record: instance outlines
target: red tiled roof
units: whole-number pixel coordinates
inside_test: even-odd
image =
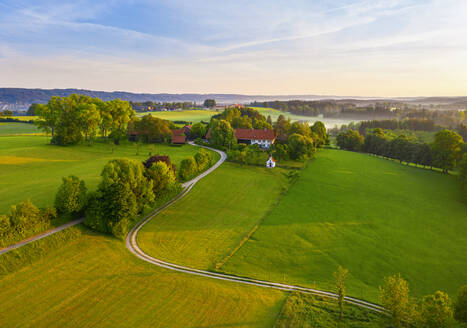
[[[236,139],[245,140],[274,140],[276,139],[275,132],[274,130],[254,129],[236,129],[235,131],[235,135]],[[207,133],[206,135],[206,139],[210,139],[211,128],[209,128]]]
[[[177,129],[171,130],[173,136],[183,136],[185,132],[186,131],[182,128],[183,129]]]
[[[172,138],[172,143],[181,144],[181,143],[185,143],[186,139],[186,137],[182,135],[173,135]]]
[[[256,129],[236,129],[235,131],[235,135],[236,139],[245,140],[273,140],[276,138],[274,130]]]

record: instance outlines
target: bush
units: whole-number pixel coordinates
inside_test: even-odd
[[[451,301],[448,295],[438,290],[435,294],[426,296],[422,300],[420,308],[421,312],[421,321],[422,327],[431,328],[447,328],[452,326],[453,322],[453,314],[451,306]]]
[[[294,133],[288,137],[288,145],[290,158],[294,159],[294,160],[308,157],[310,155],[314,152],[313,140],[309,137]]]
[[[0,237],[6,236],[9,232],[10,234],[11,225],[9,217],[5,215],[0,215]]]
[[[180,178],[184,181],[188,180],[196,175],[198,171],[197,161],[191,156],[186,159],[182,160],[181,164],[180,165],[179,174]]]
[[[200,172],[205,170],[206,169],[210,166],[212,161],[212,157],[211,153],[201,148],[195,155],[194,157],[196,161],[198,167],[198,171]]]
[[[84,181],[81,180],[75,176],[70,176],[66,178],[62,178],[62,184],[59,188],[55,200],[55,207],[60,214],[70,215],[68,214],[76,214],[82,211],[86,204],[86,189]]]
[[[51,220],[56,217],[55,209],[51,208],[41,209],[38,208],[29,200],[11,207],[10,212],[7,216],[4,215],[0,216],[0,247],[9,245],[43,231],[50,227]]]
[[[162,194],[168,191],[173,190],[177,183],[174,171],[164,162],[160,161],[154,163],[146,170],[145,174],[147,178],[153,182],[153,191],[156,196],[162,196]]]

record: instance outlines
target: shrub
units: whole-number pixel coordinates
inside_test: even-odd
[[[0,237],[7,235],[9,232],[10,234],[11,225],[9,217],[5,215],[0,215]]]
[[[196,161],[198,167],[198,171],[203,171],[210,166],[212,161],[212,154],[204,149],[200,149],[195,155],[194,157]]]
[[[62,179],[62,184],[59,188],[55,200],[55,206],[57,210],[60,214],[76,214],[82,211],[86,204],[86,189],[84,181],[81,180],[75,176],[70,176]]]
[[[153,191],[156,196],[161,196],[165,192],[173,189],[177,183],[174,171],[168,167],[165,162],[160,161],[155,163],[146,170],[145,174],[147,178],[153,182]]]
[[[186,159],[182,160],[181,164],[180,165],[179,175],[181,179],[185,181],[188,180],[196,175],[198,171],[197,163],[193,156],[191,156]]]
[[[310,155],[314,151],[313,140],[309,137],[294,133],[288,137],[288,145],[290,158],[294,159],[298,159],[305,158]]]
[[[0,246],[6,246],[8,245],[35,234],[41,232],[50,227],[50,221],[57,216],[54,208],[38,209],[30,200],[27,200],[11,207],[10,212],[7,216],[4,215],[0,216],[0,242]]]
[[[451,327],[453,323],[453,312],[451,306],[451,301],[448,295],[438,290],[435,294],[426,296],[423,299],[420,306],[421,314],[421,321],[422,327],[431,328],[444,328]]]

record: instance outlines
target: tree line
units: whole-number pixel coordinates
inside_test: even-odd
[[[127,127],[130,121],[135,117],[135,113],[129,102],[118,99],[107,101],[105,102],[97,98],[93,98],[82,95],[73,94],[67,97],[52,97],[46,105],[37,105],[35,109],[35,113],[39,118],[36,122],[37,126],[45,132],[52,134],[51,143],[59,145],[72,145],[80,142],[86,140],[91,144],[94,137],[99,133],[104,137],[112,139],[117,144],[126,135]]]
[[[431,144],[414,141],[403,135],[395,137],[385,134],[382,129],[376,128],[367,133],[366,136],[362,136],[357,130],[349,130],[339,133],[336,138],[337,145],[342,149],[353,151],[360,151],[396,160],[400,162],[412,163],[431,168],[435,167],[441,169],[443,173],[447,173],[452,170],[458,167],[460,172],[459,176],[463,187],[463,197],[467,202],[467,147],[462,137],[454,131],[445,129],[436,133],[434,141]]]

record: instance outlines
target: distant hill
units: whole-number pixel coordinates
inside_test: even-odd
[[[0,110],[8,109],[13,110],[24,110],[28,108],[31,103],[47,103],[51,96],[67,96],[74,93],[100,98],[105,101],[119,98],[123,100],[138,102],[150,101],[159,102],[181,102],[188,101],[201,103],[208,98],[215,99],[219,104],[242,103],[249,103],[254,101],[295,100],[311,100],[332,99],[363,104],[379,101],[397,101],[427,104],[431,103],[436,104],[444,104],[463,103],[467,102],[467,97],[420,97],[394,98],[390,99],[370,97],[347,97],[333,96],[311,95],[253,95],[231,94],[197,94],[193,93],[179,94],[157,93],[159,94],[140,93],[136,93],[117,91],[111,92],[75,89],[37,89],[15,88],[0,88]]]

